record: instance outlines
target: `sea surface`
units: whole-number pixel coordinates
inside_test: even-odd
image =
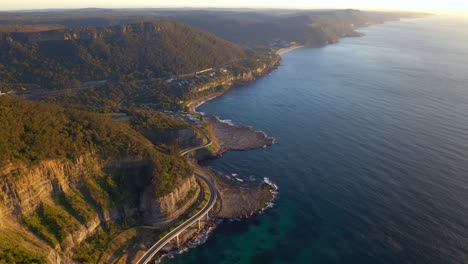
[[[174,264],[221,263],[468,263],[468,18],[435,17],[392,22],[363,29],[364,37],[344,39],[338,44],[315,49],[299,49],[283,55],[282,66],[270,75],[248,85],[234,89],[227,94],[201,106],[198,110],[262,130],[275,137],[278,142],[272,147],[251,151],[229,153],[208,165],[228,174],[234,173],[247,181],[253,176],[260,182],[266,176],[279,186],[279,194],[273,208],[247,221],[222,223],[205,244],[164,262]]]

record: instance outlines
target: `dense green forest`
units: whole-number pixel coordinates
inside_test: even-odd
[[[133,156],[141,157],[149,161],[151,172],[148,180],[154,179],[156,183],[155,195],[164,195],[174,188],[177,180],[189,176],[192,170],[188,163],[182,158],[165,154],[155,149],[153,145],[145,138],[126,124],[114,121],[105,116],[81,111],[67,109],[53,105],[28,101],[9,96],[1,96],[0,101],[0,124],[0,164],[5,165],[6,163],[19,161],[33,164],[42,160],[55,159],[73,160],[84,154],[94,152],[104,160],[113,160]],[[124,181],[131,181],[131,179],[120,179]]]
[[[166,77],[181,74],[191,73],[230,62],[245,57],[244,50],[240,47],[210,34],[179,22],[161,21],[100,28],[92,28],[65,29],[28,33],[20,33],[16,32],[0,34],[0,89],[20,84],[31,85],[38,85],[48,88],[56,88],[79,87],[81,83],[99,80],[119,80]]]
[[[180,91],[183,87],[168,87],[167,83],[162,81],[146,82],[144,85],[134,81],[132,82],[111,82],[86,88],[77,92],[69,91],[56,96],[51,96],[47,98],[47,102],[58,104],[76,109],[103,113],[116,112],[135,107],[141,107],[145,103],[151,103],[153,108],[162,109],[180,109],[179,100],[182,100],[184,92],[188,94],[188,91]]]
[[[275,55],[270,53],[254,52],[248,51],[249,56],[225,67],[226,72],[222,73],[218,73],[208,78],[197,78],[197,76],[191,76],[184,78],[179,78],[183,85],[179,85],[177,81],[170,83],[164,80],[155,79],[109,82],[82,88],[73,91],[71,90],[45,98],[47,102],[57,104],[76,109],[104,113],[118,112],[127,111],[136,108],[159,110],[184,110],[187,101],[205,95],[197,92],[195,86],[235,78],[235,76],[241,75],[252,72],[259,67],[270,64],[274,61],[280,59]],[[220,86],[215,89],[225,89],[230,88]],[[209,90],[204,93],[214,92]]]
[[[162,113],[145,110],[134,110],[129,112],[130,120],[130,124],[134,129],[142,134],[147,138],[153,143],[157,145],[163,145],[176,146],[177,142],[180,138],[179,131],[184,130],[195,131],[192,126],[185,122],[173,119],[167,115]]]

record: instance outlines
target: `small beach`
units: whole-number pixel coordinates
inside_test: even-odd
[[[287,48],[282,48],[276,51],[277,54],[280,55],[281,55],[286,53],[297,49],[303,48],[306,46],[297,45],[293,45],[295,46],[285,47]]]

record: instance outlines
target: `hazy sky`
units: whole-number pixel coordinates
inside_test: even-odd
[[[92,0],[81,0],[77,1],[63,0],[0,0],[0,9],[6,10],[17,9],[59,8],[105,7],[115,8],[122,7],[235,7],[266,8],[345,8],[368,9],[381,9],[434,11],[457,12],[468,12],[468,0],[204,0],[200,1],[192,0]]]

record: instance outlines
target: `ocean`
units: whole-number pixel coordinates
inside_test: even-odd
[[[279,186],[279,193],[274,207],[248,220],[222,223],[203,245],[163,262],[174,264],[207,263],[468,263],[468,18],[435,16],[426,18],[390,22],[361,29],[365,37],[343,39],[337,44],[315,49],[303,48],[284,54],[281,67],[255,82],[235,89],[201,106],[198,110],[243,125],[252,126],[276,138],[276,144],[269,148],[240,152],[230,152],[221,158],[213,161],[209,165],[227,174],[235,173],[247,181],[253,177],[260,182],[266,176]]]

